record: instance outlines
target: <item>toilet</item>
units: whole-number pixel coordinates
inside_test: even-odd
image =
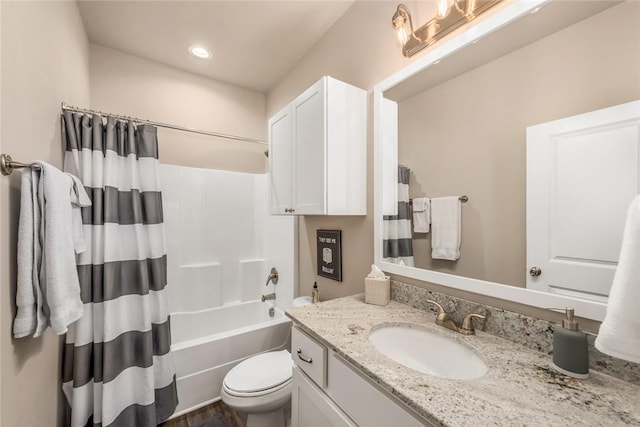
[[[292,374],[293,362],[288,350],[269,352],[250,357],[237,365],[228,372],[224,378],[221,394],[222,401],[231,408],[239,412],[248,413],[247,427],[285,427],[285,406],[290,402],[292,389]],[[310,303],[310,298],[306,297],[294,299],[293,306],[300,307]]]
[[[224,378],[221,396],[224,403],[234,410],[248,414],[247,427],[284,427],[285,423],[284,407],[290,401],[292,386],[292,371],[293,363],[289,351],[283,350],[264,353],[249,358],[232,368]]]

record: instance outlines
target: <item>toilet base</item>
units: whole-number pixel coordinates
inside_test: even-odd
[[[285,427],[284,408],[279,409],[271,412],[263,413],[250,413],[248,414],[246,427]]]

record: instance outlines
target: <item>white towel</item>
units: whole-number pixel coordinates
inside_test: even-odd
[[[602,352],[618,358],[633,362],[640,363],[640,312],[637,307],[640,300],[640,196],[636,196],[629,207],[623,237],[621,252],[609,296],[605,318],[601,325],[595,343],[595,347]]]
[[[432,258],[455,261],[460,258],[461,226],[461,205],[458,197],[431,198],[431,230]]]
[[[77,208],[90,205],[90,200],[82,185],[67,174],[44,162],[36,162],[41,166],[41,171],[31,170],[23,170],[21,205],[18,239],[18,283],[16,297],[17,312],[14,324],[14,337],[23,337],[33,333],[34,338],[40,336],[49,324],[57,335],[65,333],[69,324],[81,317],[83,312],[75,255],[77,250],[81,252],[85,242],[78,230],[81,225],[78,221],[79,211],[73,212],[72,201]]]
[[[75,254],[79,254],[85,252],[87,248],[84,237],[81,208],[91,206],[91,200],[87,194],[82,183],[79,178],[71,174],[66,173],[72,180],[72,184],[70,190],[70,199],[72,207],[72,224]]]
[[[39,280],[41,260],[40,211],[38,196],[38,182],[39,173],[28,168],[23,170],[21,180],[21,200],[18,230],[17,259],[17,281],[16,300],[17,310],[13,328],[14,337],[19,338],[32,334],[37,328],[46,327],[46,320],[41,308],[43,304]]]
[[[414,233],[429,233],[431,220],[430,216],[430,199],[425,197],[420,198],[413,198],[413,229]]]

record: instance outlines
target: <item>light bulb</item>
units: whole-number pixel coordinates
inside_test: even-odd
[[[409,36],[408,32],[404,26],[402,27],[397,29],[397,36],[400,43],[404,46],[407,42],[409,40]]]
[[[398,41],[404,46],[409,39],[409,33],[407,30],[406,22],[406,18],[400,13],[396,13],[393,18],[392,21],[393,26],[396,30]]]
[[[438,0],[437,3],[437,8],[436,15],[438,19],[443,19],[448,15],[450,10],[451,4],[449,0]]]
[[[469,17],[473,17],[474,16],[474,12],[476,8],[476,0],[467,0],[467,4],[466,8],[465,15]]]

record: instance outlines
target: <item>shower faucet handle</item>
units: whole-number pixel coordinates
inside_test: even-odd
[[[265,286],[268,286],[269,282],[272,282],[275,286],[278,282],[279,274],[275,267],[272,267],[269,275],[265,284]]]

